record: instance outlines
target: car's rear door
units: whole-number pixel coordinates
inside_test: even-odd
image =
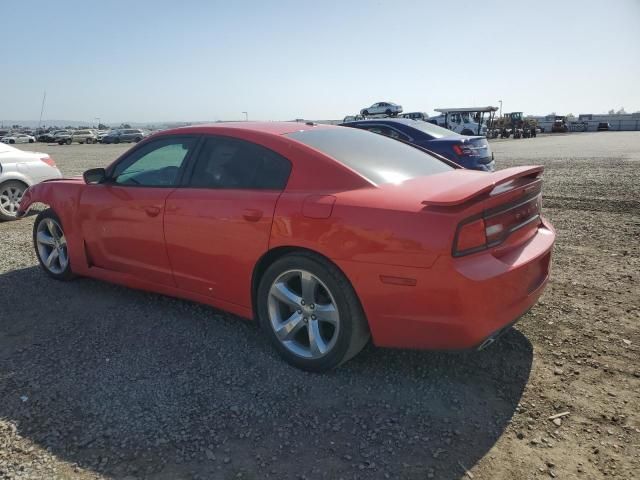
[[[272,221],[276,203],[287,182],[291,167],[289,160],[262,146],[236,138],[208,135],[203,141],[196,159],[192,164],[187,184],[171,193],[167,199],[164,221],[164,231],[168,254],[178,286],[183,289],[247,307],[251,304],[251,279],[254,266],[268,248]]]
[[[175,285],[164,242],[163,221],[166,199],[180,181],[189,156],[194,149],[199,137],[195,136],[165,136],[141,145],[120,159],[108,172],[109,179],[105,183],[87,185],[82,194],[79,207],[80,223],[89,261],[92,266],[129,274],[146,281],[167,285]]]

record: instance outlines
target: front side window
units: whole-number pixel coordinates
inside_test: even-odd
[[[194,167],[189,185],[195,188],[283,190],[286,185],[291,169],[290,161],[266,148],[247,141],[226,137],[209,137],[205,141]]]
[[[111,175],[113,182],[120,185],[137,186],[162,187],[173,186],[177,184],[180,170],[189,152],[194,146],[196,139],[192,137],[176,137],[161,139],[145,145],[117,164]]]

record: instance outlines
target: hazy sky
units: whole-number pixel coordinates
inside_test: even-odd
[[[435,107],[497,105],[502,98],[505,111],[523,111],[527,114],[570,113],[598,113],[623,106],[628,112],[640,110],[640,0],[431,1],[425,0],[296,0],[172,1],[156,0],[112,1],[3,1],[0,35],[4,47],[0,70],[0,119],[38,120],[43,90],[48,91],[43,119],[89,120],[100,117],[103,122],[240,119],[247,110],[251,119],[333,119],[352,114],[376,101],[389,100],[402,104],[406,111],[432,111]]]

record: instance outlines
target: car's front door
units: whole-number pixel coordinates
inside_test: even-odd
[[[132,275],[142,280],[165,285],[175,285],[164,242],[163,219],[166,198],[174,189],[180,180],[188,157],[198,140],[197,136],[166,136],[142,145],[123,157],[108,171],[108,180],[100,184],[87,185],[82,194],[79,207],[80,223],[90,265]]]
[[[208,136],[202,144],[186,185],[173,191],[167,199],[164,222],[167,250],[178,286],[183,289],[246,307],[251,306],[251,279],[254,266],[268,248],[271,227],[276,203],[287,182],[291,167],[290,162],[278,154],[262,146],[236,138]]]

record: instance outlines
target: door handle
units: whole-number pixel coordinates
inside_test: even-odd
[[[148,206],[146,208],[145,206],[145,211],[149,217],[156,217],[160,212],[161,211],[161,207],[155,206]]]
[[[245,220],[255,222],[259,221],[262,217],[264,213],[260,210],[254,209],[245,209],[243,212],[243,216]]]

